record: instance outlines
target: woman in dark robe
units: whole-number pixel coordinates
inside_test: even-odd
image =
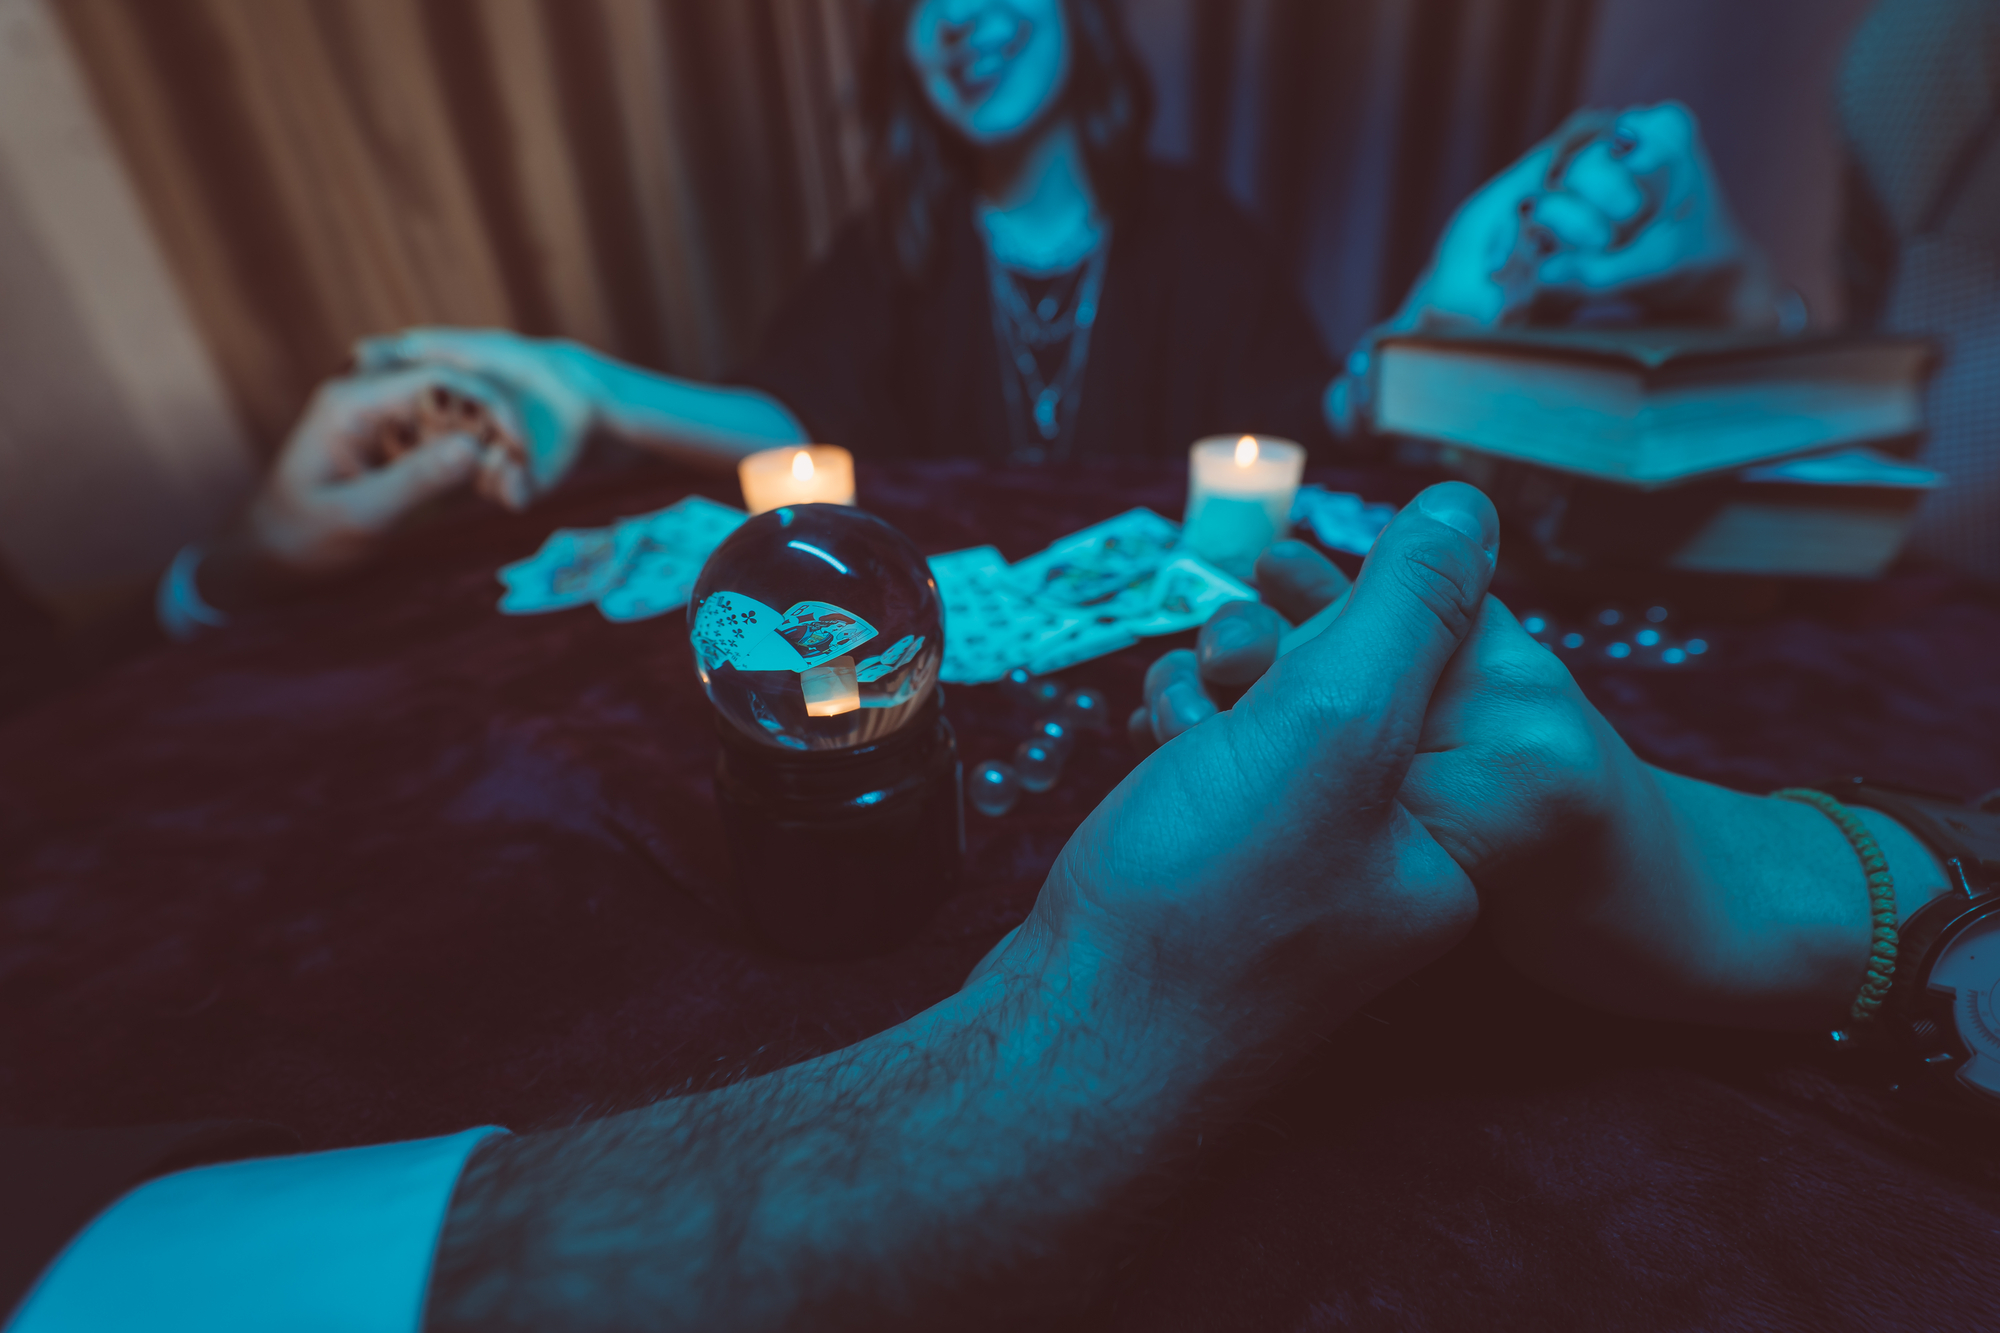
[[[1247,432],[1295,437],[1321,456],[1367,427],[1370,346],[1379,331],[1559,321],[1583,315],[1754,323],[1774,317],[1765,270],[1730,219],[1690,114],[1676,104],[1579,114],[1462,204],[1403,304],[1335,368],[1292,287],[1235,203],[1196,173],[1144,157],[1150,95],[1110,0],[878,0],[861,85],[872,159],[873,199],[779,311],[756,358],[728,383],[704,383],[638,368],[576,343],[497,330],[415,329],[358,343],[354,374],[323,385],[236,531],[176,559],[172,623],[194,632],[244,605],[365,560],[379,537],[425,500],[465,486],[515,509],[559,483],[594,430],[688,463],[726,467],[753,450],[820,440],[872,457],[968,457],[1013,464],[1176,455],[1202,435]],[[485,407],[481,429],[438,434],[394,458],[376,448],[387,429],[405,436],[440,392]]]
[[[1249,219],[1217,188],[1190,171],[1144,157],[1151,93],[1108,0],[890,0],[875,7],[861,88],[873,159],[874,198],[779,310],[755,359],[724,387],[649,373],[573,345],[481,332],[419,330],[362,344],[363,369],[444,362],[521,392],[527,362],[589,405],[571,416],[653,445],[732,457],[754,448],[810,440],[841,444],[865,456],[956,456],[1033,461],[1173,454],[1204,433],[1255,431],[1329,443],[1320,403],[1335,369],[1291,285],[1270,261]],[[533,477],[494,488],[518,500],[552,482],[561,466],[535,466]],[[530,450],[566,459],[576,443],[567,432]]]
[[[368,373],[426,364],[473,373],[531,411],[498,405],[524,443],[487,451],[480,489],[516,506],[560,479],[587,428],[598,426],[660,451],[729,461],[755,449],[810,440],[840,444],[866,456],[962,456],[1012,463],[1174,455],[1208,433],[1289,435],[1321,454],[1354,425],[1353,401],[1287,275],[1272,262],[1251,222],[1223,191],[1193,171],[1145,158],[1151,95],[1110,0],[884,0],[874,6],[862,88],[875,195],[771,321],[760,353],[727,385],[705,384],[641,370],[577,345],[488,331],[418,330],[362,342],[356,361]],[[1691,286],[1756,308],[1757,269],[1723,209],[1690,117],[1673,106],[1581,115],[1466,202],[1392,325],[1507,322],[1572,311],[1583,297],[1689,288],[1689,272],[1729,279]]]

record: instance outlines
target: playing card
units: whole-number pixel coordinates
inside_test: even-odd
[[[1081,531],[1010,569],[991,546],[932,556],[930,563],[945,609],[945,653],[939,676],[949,683],[976,684],[998,679],[1017,666],[1044,675],[1128,647],[1140,637],[1196,627],[1226,601],[1256,598],[1252,589],[1194,557],[1174,554],[1179,528],[1151,511],[1138,509]]]
[[[606,619],[615,622],[631,622],[684,609],[702,565],[672,550],[645,550],[634,558],[623,579],[597,599],[597,606]]]
[[[748,518],[744,512],[699,496],[688,496],[668,507],[629,521],[646,524],[645,540],[649,546],[670,550],[692,559],[697,569],[721,542]]]
[[[859,683],[873,683],[913,659],[922,648],[926,640],[924,636],[906,635],[880,654],[863,660],[856,664],[856,678]]]
[[[782,670],[803,671],[809,665],[794,647],[776,632],[785,618],[774,609],[750,597],[730,591],[718,591],[707,596],[698,610],[690,638],[708,671],[728,663],[739,670]]]
[[[1137,638],[1123,622],[1112,616],[1073,615],[1061,618],[1061,623],[1041,635],[1031,647],[1024,664],[1034,675],[1044,675],[1117,651],[1136,642]]]
[[[986,546],[931,556],[928,562],[937,585],[944,612],[945,651],[939,677],[950,683],[980,683],[1000,678],[1014,664],[1008,653],[1020,637],[1019,620],[1030,608],[1005,586],[1006,563],[995,547]]]
[[[637,546],[621,579],[596,599],[601,613],[612,622],[631,622],[683,609],[700,571],[712,551],[748,517],[743,512],[694,495],[660,510],[620,521],[616,529]]]
[[[1231,601],[1259,599],[1254,589],[1194,556],[1180,555],[1168,562],[1156,575],[1151,590],[1152,605],[1147,612],[1126,622],[1132,633],[1143,638],[1202,627],[1217,608]]]
[[[640,543],[641,533],[623,525],[608,529],[560,529],[552,533],[533,557],[503,567],[497,575],[507,589],[498,606],[508,614],[532,614],[560,610],[589,603],[616,585]]]
[[[777,635],[792,646],[809,667],[849,653],[851,649],[877,637],[878,630],[854,613],[833,604],[817,601],[803,601],[793,605],[776,628]]]
[[[1307,484],[1297,491],[1291,516],[1292,524],[1308,524],[1320,543],[1332,549],[1363,555],[1369,552],[1376,538],[1398,511],[1395,505],[1380,503],[1368,503],[1358,494],[1328,491],[1317,485]]]
[[[385,466],[436,437],[461,433],[476,440],[483,448],[500,442],[500,431],[483,406],[471,398],[436,384],[420,395],[412,411],[385,417],[375,424],[365,449],[365,459],[369,467]]]
[[[1180,526],[1147,509],[1136,508],[1067,536],[1009,569],[1006,582],[1017,595],[1067,606],[1092,606],[1139,590],[1168,558],[1180,540]]]

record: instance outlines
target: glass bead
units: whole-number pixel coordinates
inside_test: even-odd
[[[1615,608],[1606,608],[1597,612],[1594,618],[1597,624],[1607,627],[1619,626],[1623,619],[1623,615],[1621,611]]]
[[[1708,651],[1709,646],[1703,639],[1696,638],[1687,640],[1683,646],[1686,653],[1689,657],[1698,656]]]
[[[1686,661],[1686,655],[1683,649],[1676,647],[1670,647],[1662,651],[1660,655],[1661,662],[1670,666],[1680,665]]]
[[[1006,814],[1017,803],[1022,787],[1021,781],[1013,768],[1005,762],[988,761],[979,765],[973,773],[968,794],[971,804],[983,814],[994,817]]]
[[[1539,636],[1548,631],[1550,627],[1550,622],[1546,614],[1539,612],[1529,612],[1523,618],[1521,622],[1523,629],[1532,636]]]
[[[1648,608],[1645,614],[1647,621],[1655,625],[1664,623],[1669,617],[1670,613],[1666,606],[1656,605]]]
[[[1075,731],[1106,732],[1110,726],[1110,714],[1109,701],[1103,692],[1089,687],[1081,687],[1072,691],[1062,700],[1061,713]]]
[[[1026,791],[1038,793],[1047,791],[1055,785],[1060,776],[1064,757],[1052,741],[1039,737],[1030,737],[1022,742],[1015,751],[1013,765],[1021,787]]]
[[[1618,660],[1624,660],[1632,655],[1632,645],[1621,640],[1611,642],[1606,645],[1604,651],[1606,656]]]
[[[1585,639],[1581,633],[1571,631],[1562,636],[1560,642],[1563,648],[1573,650],[1579,649],[1584,645]]]
[[[1074,750],[1075,733],[1065,719],[1058,715],[1046,718],[1037,724],[1030,735],[1030,739],[1045,741],[1060,760],[1065,761]]]
[[[1633,634],[1633,641],[1637,646],[1649,648],[1658,645],[1662,639],[1659,631],[1649,628],[1639,630]]]
[[[1018,704],[1036,710],[1050,708],[1059,704],[1064,694],[1063,685],[1052,679],[1033,676],[1025,668],[1017,667],[1008,672],[1000,682],[1005,695]]]

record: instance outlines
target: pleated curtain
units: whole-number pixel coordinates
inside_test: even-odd
[[[58,0],[61,15],[180,284],[254,439],[271,449],[316,381],[339,368],[355,336],[420,323],[495,325],[581,339],[644,365],[712,378],[745,356],[778,301],[867,195],[855,84],[868,0]],[[1263,222],[1336,351],[1395,302],[1459,197],[1555,125],[1575,102],[1594,0],[1126,0],[1127,25],[1157,84],[1153,150],[1211,171]]]

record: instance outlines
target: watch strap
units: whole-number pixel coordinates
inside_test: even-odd
[[[1890,784],[1874,783],[1858,777],[1823,785],[1819,788],[1846,804],[1878,809],[1896,819],[1947,866],[1956,859],[1962,866],[1967,890],[1975,896],[2000,887],[2000,812],[1971,807],[1948,796]]]

